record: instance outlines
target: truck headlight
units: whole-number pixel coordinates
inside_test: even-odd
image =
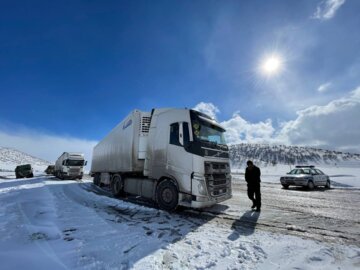
[[[198,184],[198,190],[200,195],[207,195],[206,189],[205,186],[205,182],[203,181],[199,181]]]
[[[197,188],[198,193],[201,195],[208,195],[206,186],[205,177],[203,175],[194,173],[192,177],[193,184],[193,188]]]

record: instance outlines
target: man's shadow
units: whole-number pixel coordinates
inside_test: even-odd
[[[249,210],[244,213],[240,218],[240,219],[234,221],[231,227],[233,231],[228,237],[229,240],[233,241],[237,240],[240,236],[240,235],[247,236],[253,234],[255,230],[256,224],[257,226],[257,221],[260,215],[260,212],[253,211]]]

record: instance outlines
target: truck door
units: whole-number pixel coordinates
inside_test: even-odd
[[[192,154],[185,151],[184,146],[189,140],[189,124],[186,122],[178,122],[172,123],[169,127],[169,142],[167,150],[167,160],[166,167],[169,174],[176,178],[177,181],[183,192],[191,192],[191,174],[193,170],[193,163]]]

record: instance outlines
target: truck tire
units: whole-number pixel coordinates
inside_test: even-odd
[[[112,193],[114,197],[120,197],[123,193],[124,183],[122,178],[119,174],[115,174],[112,178],[111,183],[111,187]]]
[[[167,179],[158,184],[156,188],[156,194],[155,192],[156,201],[160,209],[171,211],[175,210],[178,205],[178,190],[176,186],[171,180]]]
[[[283,188],[284,189],[288,189],[289,187],[290,186],[286,184],[282,184]]]
[[[100,180],[101,182],[100,175],[101,174],[95,174],[93,180],[94,185],[99,186],[100,186]]]

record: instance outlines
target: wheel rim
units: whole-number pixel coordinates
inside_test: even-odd
[[[168,204],[172,202],[174,196],[173,195],[172,191],[168,188],[167,188],[163,190],[162,195],[162,200],[166,203]]]
[[[311,190],[312,188],[313,190],[314,186],[313,182],[309,182],[309,183],[308,185]]]
[[[121,187],[120,186],[120,181],[118,180],[116,180],[114,186],[115,192],[118,193],[119,192]]]

